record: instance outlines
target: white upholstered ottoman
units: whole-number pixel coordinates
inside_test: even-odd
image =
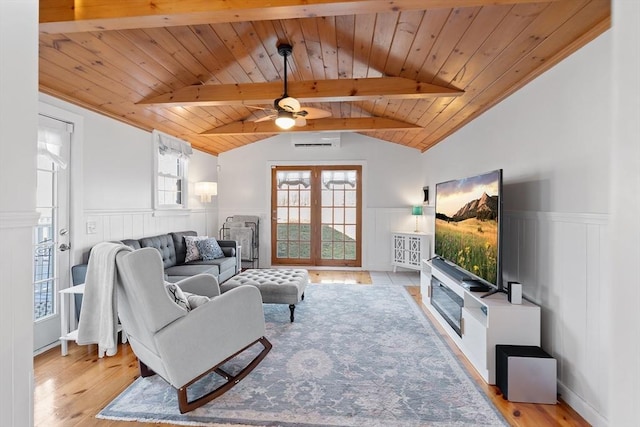
[[[263,303],[285,304],[289,304],[290,312],[290,321],[294,322],[294,315],[295,305],[304,299],[304,292],[309,280],[308,271],[303,269],[248,269],[233,277],[224,282],[220,287],[222,293],[242,285],[252,285],[258,288],[262,296]]]

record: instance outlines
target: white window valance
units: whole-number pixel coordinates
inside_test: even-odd
[[[58,167],[65,170],[67,167],[67,163],[60,155],[60,150],[63,143],[62,142],[60,131],[57,130],[40,127],[38,131],[37,151],[38,155],[48,159]]]
[[[163,133],[158,131],[154,131],[154,135],[157,139],[158,145],[158,150],[160,154],[173,154],[179,157],[183,158],[187,158],[191,156],[193,152],[191,145],[185,141]]]

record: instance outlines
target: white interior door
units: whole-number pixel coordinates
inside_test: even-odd
[[[34,352],[43,349],[57,342],[61,334],[61,323],[59,309],[59,288],[69,286],[70,260],[69,181],[69,168],[71,135],[73,130],[72,124],[39,115],[37,170],[37,195],[36,204],[40,217],[34,232],[34,275],[33,279],[34,301]]]

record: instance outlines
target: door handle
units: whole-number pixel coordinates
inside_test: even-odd
[[[65,243],[62,243],[61,245],[60,243],[59,250],[62,252],[66,251],[70,249],[70,245]]]

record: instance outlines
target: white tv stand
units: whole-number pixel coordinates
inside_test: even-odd
[[[499,292],[484,298],[480,298],[487,292],[471,292],[462,287],[460,283],[443,272],[426,260],[422,260],[421,277],[421,291],[423,303],[429,310],[468,359],[484,380],[489,384],[495,384],[496,380],[495,371],[495,346],[499,344],[540,346],[540,307],[525,300],[519,305],[509,303],[505,293]],[[432,289],[432,276],[438,281],[453,291],[463,300],[460,337],[431,303]]]

